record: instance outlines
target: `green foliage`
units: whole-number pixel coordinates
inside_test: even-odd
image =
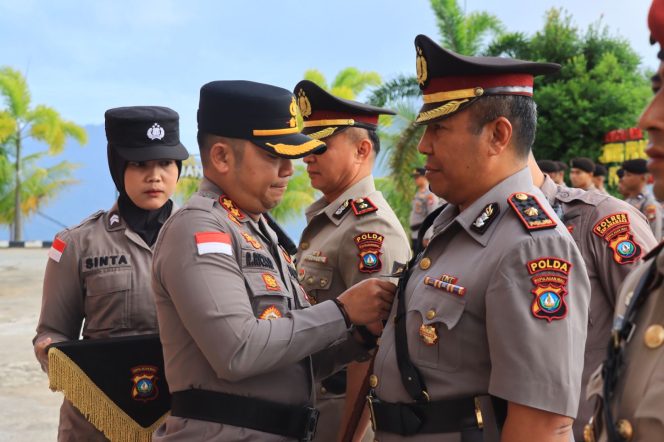
[[[316,197],[316,191],[311,187],[308,175],[305,166],[298,163],[295,167],[294,173],[288,184],[287,190],[281,203],[271,210],[270,212],[274,219],[279,222],[286,222],[297,218],[303,213],[304,209],[315,201]]]
[[[173,200],[179,205],[183,204],[197,191],[201,181],[199,177],[191,176],[189,177],[181,177],[178,182]],[[195,166],[197,163],[194,156],[190,156],[187,160],[183,161],[183,171],[186,166]]]
[[[23,158],[23,165],[24,169],[22,173],[24,177],[21,184],[21,213],[26,216],[35,215],[39,208],[56,197],[63,187],[77,183],[77,181],[70,178],[72,173],[79,166],[66,161],[62,161],[51,167],[46,168],[38,166],[37,161],[49,153],[44,151]],[[13,181],[3,179],[13,174],[13,166],[6,157],[0,157],[0,224],[10,224],[14,221],[15,213],[14,199],[15,195],[15,186]]]
[[[551,9],[546,14],[544,27],[530,38],[522,34],[506,34],[493,41],[488,50],[489,55],[506,55],[533,60],[558,62],[563,66],[559,74],[536,78],[535,99],[538,105],[538,131],[534,149],[536,157],[566,160],[578,156],[598,158],[604,134],[610,130],[634,126],[651,93],[645,74],[639,70],[639,57],[624,39],[610,35],[608,29],[600,23],[592,24],[584,34],[574,26],[570,15],[559,9]]]
[[[22,240],[22,214],[29,215],[35,213],[41,204],[50,199],[66,186],[75,182],[66,176],[74,170],[74,165],[64,162],[50,168],[41,168],[34,162],[46,154],[55,155],[62,152],[67,139],[72,139],[83,145],[87,142],[87,134],[83,128],[70,121],[64,120],[56,110],[40,104],[31,109],[31,95],[26,81],[21,73],[9,67],[1,67],[0,72],[0,94],[7,109],[0,109],[0,165],[4,170],[0,175],[3,179],[0,188],[2,203],[0,207],[0,224],[13,224],[14,228],[11,239]],[[41,152],[35,156],[25,157],[22,151],[24,142],[30,138],[46,144],[49,150]],[[11,185],[9,184],[8,173],[12,175]]]

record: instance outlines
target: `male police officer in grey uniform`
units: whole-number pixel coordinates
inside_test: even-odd
[[[579,410],[572,430],[576,440],[583,440],[584,427],[592,415],[594,401],[587,401],[584,393],[591,374],[606,356],[607,344],[607,337],[610,331],[620,285],[628,274],[657,243],[644,216],[632,206],[611,196],[594,191],[589,192],[555,184],[549,176],[542,174],[531,155],[530,165],[534,183],[543,193],[574,239],[584,260],[591,286],[591,295],[582,381],[582,392]]]
[[[662,440],[664,432],[664,345],[664,249],[661,244],[644,257],[643,263],[628,276],[621,288],[616,310],[616,317],[610,339],[608,358],[590,381],[588,392],[591,397],[598,400],[598,408],[585,433],[585,441],[615,442],[619,441],[646,442]],[[648,168],[655,180],[654,191],[657,198],[664,199],[664,95],[661,84],[664,78],[664,0],[654,0],[648,18],[652,41],[659,42],[661,50],[658,55],[661,61],[657,72],[652,81],[655,97],[640,118],[639,127],[648,131],[649,145],[645,152],[652,158]]]
[[[367,357],[362,335],[348,333],[352,325],[377,325],[388,314],[395,285],[378,279],[364,281],[334,299],[310,307],[307,295],[299,284],[290,254],[281,247],[276,233],[265,213],[280,202],[293,171],[291,160],[324,149],[324,143],[301,134],[297,126],[298,107],[293,95],[285,89],[247,81],[215,81],[202,86],[198,113],[199,145],[205,175],[199,191],[164,227],[155,249],[153,280],[168,382],[172,393],[172,416],[154,433],[154,441],[311,440],[317,413],[308,404],[313,403],[313,379],[331,374],[354,357]]]
[[[333,96],[311,81],[303,80],[293,88],[304,119],[304,133],[327,144],[326,152],[319,155],[311,154],[303,157],[313,187],[322,192],[323,196],[306,210],[307,225],[302,234],[297,255],[298,277],[308,295],[318,302],[335,298],[352,285],[372,276],[391,273],[394,266],[404,266],[410,258],[407,236],[397,218],[382,194],[375,188],[372,171],[380,146],[377,131],[379,114],[395,114],[391,111]],[[316,441],[336,441],[341,426],[347,380],[361,382],[366,376],[369,363],[351,363],[347,371],[341,371],[322,381],[316,405],[321,413]],[[345,403],[354,404],[353,398],[349,397]],[[346,407],[347,417],[353,405]]]
[[[432,240],[400,280],[397,299],[382,336],[371,384],[374,388],[369,401],[378,440],[382,442],[405,439],[419,441],[569,441],[578,406],[589,297],[589,282],[577,246],[540,191],[533,185],[527,163],[535,132],[536,112],[532,98],[533,76],[557,71],[559,65],[490,57],[465,57],[443,49],[422,34],[415,39],[418,73],[424,104],[415,122],[428,125],[418,150],[427,156],[426,169],[432,191],[450,203],[434,219]]]
[[[655,237],[658,241],[662,238],[662,229],[663,225],[662,214],[662,207],[652,194],[644,190],[648,179],[647,161],[644,159],[631,159],[623,162],[619,174],[619,191],[625,197],[625,201],[633,206],[646,216]]]
[[[51,248],[44,278],[42,308],[34,341],[35,353],[44,370],[48,370],[47,344],[77,340],[80,334],[87,340],[157,333],[157,320],[150,282],[153,246],[160,228],[173,211],[173,202],[169,199],[174,191],[182,161],[189,156],[179,139],[178,113],[168,108],[151,106],[112,108],[105,115],[109,169],[120,196],[111,211],[98,211],[78,225],[58,233]],[[65,400],[61,408],[58,441],[107,441],[103,433],[93,426],[69,400]],[[117,373],[122,379],[129,378],[126,373]]]

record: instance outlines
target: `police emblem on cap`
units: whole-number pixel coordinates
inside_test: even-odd
[[[157,123],[155,123],[147,130],[147,135],[150,140],[154,140],[156,139],[161,140],[165,136],[165,132],[163,128]]]
[[[294,98],[293,96],[291,102],[289,106],[289,111],[291,115],[291,118],[289,122],[289,126],[292,128],[297,127],[297,115],[298,107],[295,100],[295,96]]]
[[[419,46],[415,49],[417,50],[416,63],[417,80],[420,85],[424,85],[428,77],[427,68],[427,62],[425,57],[424,57],[422,49]]]
[[[305,89],[300,88],[298,94],[298,102],[302,116],[306,118],[310,116],[312,112],[311,104],[304,90]]]

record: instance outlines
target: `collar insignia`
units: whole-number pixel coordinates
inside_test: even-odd
[[[499,205],[495,202],[493,202],[487,205],[486,205],[480,214],[472,224],[471,229],[481,234],[485,233],[488,228],[491,224],[496,218],[500,212]]]
[[[109,224],[111,227],[115,224],[120,222],[120,220],[119,215],[114,213],[115,214],[112,214],[109,220]]]
[[[165,136],[165,132],[163,128],[157,123],[155,123],[148,129],[147,133],[147,137],[151,140],[156,140],[154,139],[161,140]]]
[[[234,222],[235,224],[239,225],[241,220],[245,218],[244,214],[240,211],[232,200],[226,196],[223,195],[219,197],[219,201],[222,207],[228,212],[228,216],[230,220]]]
[[[340,218],[350,209],[350,205],[351,199],[348,199],[343,202],[337,209],[334,213],[333,216],[336,218]]]

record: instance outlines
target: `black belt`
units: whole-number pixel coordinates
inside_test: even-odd
[[[375,432],[379,431],[399,434],[403,436],[411,436],[415,434],[450,433],[481,430],[484,425],[478,397],[472,397],[428,402],[408,403],[392,403],[384,402],[374,396],[370,395],[367,400]],[[503,422],[506,410],[501,409],[507,404],[497,398],[492,397],[497,422]]]
[[[192,389],[173,393],[171,413],[174,416],[214,422],[241,427],[297,439],[301,441],[310,441],[314,438],[319,411],[312,407],[288,405],[250,397],[239,396],[213,391]]]

